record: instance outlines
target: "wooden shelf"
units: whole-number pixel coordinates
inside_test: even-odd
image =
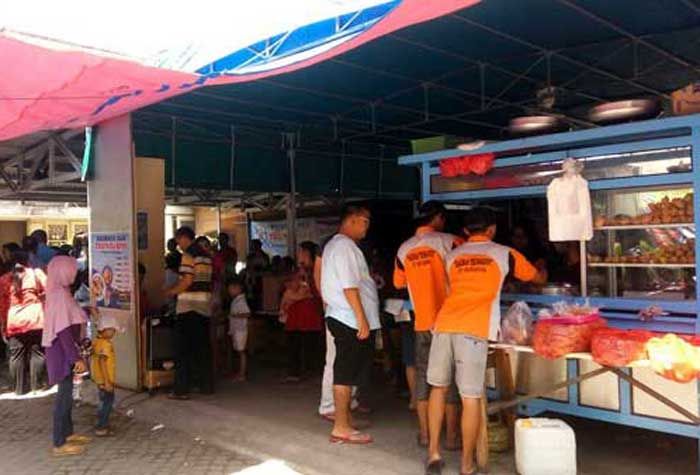
[[[664,264],[658,263],[588,263],[588,267],[611,268],[695,268],[695,264],[675,264],[668,263]]]
[[[596,231],[617,230],[634,230],[657,229],[672,229],[682,227],[695,227],[695,223],[676,223],[672,224],[664,224],[630,225],[615,225],[598,227],[594,228]]]

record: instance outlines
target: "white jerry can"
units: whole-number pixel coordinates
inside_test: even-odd
[[[520,475],[577,475],[576,444],[574,430],[563,421],[558,419],[539,418],[517,419],[515,430],[515,447],[516,469]]]

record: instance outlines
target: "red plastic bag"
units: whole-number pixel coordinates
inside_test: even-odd
[[[493,168],[493,163],[496,155],[492,153],[484,153],[486,154],[468,155],[445,159],[439,162],[440,173],[444,177],[450,178],[458,176],[463,176],[472,173],[479,175],[484,175]]]
[[[607,326],[607,322],[598,315],[582,316],[573,315],[539,320],[536,324],[533,339],[533,345],[535,353],[547,359],[559,359],[568,353],[583,352],[588,352],[590,349],[592,337],[596,330]]]
[[[619,367],[624,367],[635,361],[646,359],[647,354],[646,349],[646,344],[650,339],[654,337],[654,333],[643,330],[625,330],[609,328],[605,328],[596,331],[592,337],[591,346],[591,351],[594,361],[599,364],[604,366]]]
[[[474,155],[470,157],[470,171],[478,175],[484,175],[493,168],[493,163],[495,158],[495,154],[491,153],[480,154]]]
[[[459,175],[458,164],[459,166],[458,159],[453,158],[442,160],[439,163],[440,172],[443,177],[450,178],[455,177]]]

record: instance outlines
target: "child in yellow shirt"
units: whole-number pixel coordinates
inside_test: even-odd
[[[95,435],[99,437],[104,437],[114,435],[109,426],[109,417],[112,411],[115,397],[114,389],[116,368],[115,354],[112,339],[117,332],[118,326],[115,318],[107,315],[102,315],[98,322],[98,332],[96,337],[93,341],[92,348],[91,369],[92,377],[99,389],[99,402],[97,415],[98,419]]]

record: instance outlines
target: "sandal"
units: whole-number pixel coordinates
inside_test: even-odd
[[[369,434],[358,432],[360,431],[353,431],[350,435],[346,436],[338,436],[331,434],[329,441],[335,444],[341,444],[364,445],[370,444],[373,442],[373,438]]]
[[[427,462],[425,474],[428,475],[441,475],[443,469],[445,465],[444,461],[441,459],[437,459],[439,460],[435,460]]]
[[[72,444],[79,445],[83,445],[88,444],[91,440],[91,438],[84,435],[74,434],[66,438],[66,442]]]
[[[420,433],[416,435],[416,441],[418,446],[422,448],[426,448],[428,447],[428,443],[427,439],[426,441],[423,440]]]
[[[95,432],[95,436],[98,437],[102,438],[107,437],[111,437],[115,436],[115,432],[108,428],[104,428],[106,429],[96,429]]]
[[[67,443],[59,447],[54,447],[52,450],[52,455],[55,457],[60,457],[76,455],[80,455],[84,453],[86,449],[84,445],[80,445]]]
[[[335,421],[335,414],[333,413],[323,413],[325,414],[320,414],[320,417],[325,420],[329,422],[334,423]]]

